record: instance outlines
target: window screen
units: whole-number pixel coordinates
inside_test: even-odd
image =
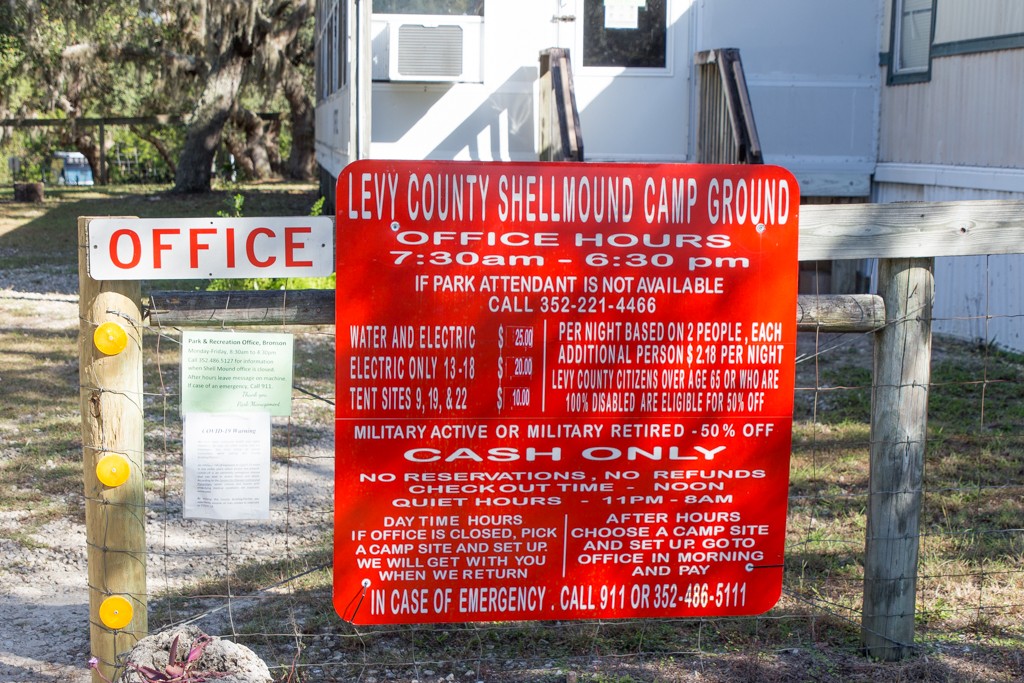
[[[896,73],[920,72],[928,70],[930,52],[933,0],[897,0],[895,34],[894,65]]]
[[[648,68],[666,68],[667,21],[666,0],[585,0],[583,23],[583,66],[598,66]]]

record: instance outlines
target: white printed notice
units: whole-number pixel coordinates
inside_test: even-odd
[[[271,420],[269,412],[259,413],[189,413],[184,416],[184,517],[222,520],[269,519],[271,434]]]

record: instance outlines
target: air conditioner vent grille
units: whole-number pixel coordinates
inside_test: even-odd
[[[398,50],[398,72],[405,77],[425,76],[436,77],[441,76],[457,78],[463,74],[463,28],[456,25],[445,25],[433,27],[410,24],[399,25]]]

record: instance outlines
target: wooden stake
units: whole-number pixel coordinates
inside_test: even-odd
[[[99,660],[100,671],[112,681],[117,673],[118,656],[127,652],[148,630],[146,603],[146,557],[143,452],[142,339],[140,284],[136,281],[100,282],[89,277],[87,267],[88,259],[87,218],[78,218],[79,255],[80,335],[79,342],[83,459],[90,614],[91,654]],[[103,485],[97,477],[96,464],[106,452],[120,453],[130,462],[130,475],[124,484],[111,488]],[[113,594],[128,598],[134,616],[129,624],[116,631],[105,626],[100,619],[100,604]],[[115,355],[105,355],[96,348],[93,335],[99,325],[109,321],[120,324],[127,334],[127,348]],[[100,683],[99,672],[93,671],[93,682]]]
[[[862,623],[862,642],[869,657],[891,661],[905,658],[913,647],[922,485],[931,354],[931,318],[934,296],[933,259],[887,259],[879,261],[879,291],[885,303],[887,325],[876,334],[872,404],[869,488]]]

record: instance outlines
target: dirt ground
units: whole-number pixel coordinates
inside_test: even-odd
[[[91,680],[85,665],[89,657],[85,538],[84,525],[70,518],[57,519],[33,534],[28,544],[5,540],[21,527],[25,512],[1,512],[0,517],[0,557],[0,677],[6,683],[77,683]],[[41,331],[74,339],[78,326],[77,276],[51,267],[0,270],[0,329]],[[0,434],[0,459],[18,442],[32,438],[33,428],[30,421],[19,425],[5,425]],[[0,364],[0,381],[4,381],[4,368]]]
[[[26,523],[30,510],[0,511],[0,654],[0,683],[77,683],[92,680],[86,666],[90,655],[85,526],[79,512],[83,506],[80,493],[69,494],[62,507],[72,512],[38,527]],[[0,329],[7,334],[43,335],[72,359],[76,356],[78,327],[77,274],[72,275],[52,266],[0,271]],[[311,464],[300,468],[276,468],[271,483],[272,497],[288,495],[291,504],[288,536],[270,533],[259,525],[242,527],[232,540],[234,560],[241,562],[274,554],[288,544],[293,548],[319,546],[324,532],[321,510],[329,509],[332,489],[322,483],[333,479],[333,444],[320,439],[294,451],[314,450],[318,455]],[[172,547],[184,557],[209,540],[208,526],[177,516],[149,523],[165,549]],[[40,432],[29,410],[12,420],[0,420],[0,462],[13,456]],[[174,560],[163,560],[156,571],[179,578],[151,577],[165,588],[173,588],[186,580],[199,580],[201,572],[174,566]],[[213,616],[198,624],[211,633],[223,632],[224,625]],[[300,406],[293,419],[308,422],[307,410]],[[77,368],[60,367],[61,376],[77,375]],[[78,396],[77,384],[67,384],[68,396]],[[5,369],[0,362],[0,382],[4,382]],[[77,452],[79,439],[68,446]],[[70,452],[64,460],[78,456]]]

